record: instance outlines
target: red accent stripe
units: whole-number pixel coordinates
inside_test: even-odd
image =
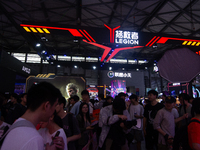
[[[145,46],[148,46],[156,37],[155,35]]]
[[[149,46],[150,47],[161,37],[157,37]]]
[[[116,29],[120,28],[120,26],[113,28],[112,31],[112,43],[114,43],[114,33]]]
[[[167,40],[170,40],[168,39],[172,40],[176,40],[187,41],[200,42],[200,40],[187,39],[175,38],[165,37],[161,37],[158,41],[157,43],[159,43],[163,44],[167,42]]]
[[[101,48],[104,49],[104,52],[102,56],[101,61],[102,62],[108,54],[110,52],[111,48],[97,43],[91,42],[87,42],[87,41],[83,39],[84,40],[82,41],[87,43]]]
[[[96,42],[90,35],[86,30],[82,30],[90,37],[90,40],[91,38],[93,42]]]
[[[103,25],[106,26],[110,31],[110,43],[112,43],[112,29],[105,24]]]
[[[141,48],[145,46],[134,46],[132,47],[118,48],[114,49],[113,53],[110,55],[106,62],[107,62],[116,55],[119,51],[124,50],[133,49],[137,48]]]
[[[68,30],[73,36],[82,37],[83,37],[78,31],[77,29],[64,28],[56,27],[40,26],[34,25],[30,25],[20,24],[20,26],[33,27],[34,27],[38,28],[36,27],[41,28],[53,29],[62,30]]]
[[[85,35],[83,31],[80,29],[79,30],[91,43],[92,41],[86,36],[88,35]]]

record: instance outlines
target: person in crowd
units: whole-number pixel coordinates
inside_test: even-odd
[[[173,139],[175,135],[175,123],[176,123],[188,117],[188,114],[184,114],[184,115],[178,118],[177,119],[177,114],[176,116],[175,111],[171,111],[174,109],[176,110],[174,107],[174,102],[176,101],[174,97],[170,96],[167,96],[165,100],[165,107],[161,109],[157,112],[156,117],[155,117],[153,125],[154,125],[154,129],[155,129],[159,132],[158,141],[158,150],[167,150],[171,147],[170,146],[172,147],[173,142],[172,138]]]
[[[21,107],[19,103],[18,102],[19,97],[16,93],[12,93],[14,94],[11,94],[11,105],[9,109],[8,110],[7,117],[6,115],[5,122],[7,122],[9,124],[13,124],[15,120],[19,118],[20,117],[22,113],[21,112]]]
[[[191,113],[192,109],[192,104],[189,103],[190,97],[189,95],[185,93],[181,93],[179,96],[179,99],[181,104],[179,112],[179,116],[182,116],[186,113],[188,113],[188,118],[185,119],[180,122],[179,127],[183,126],[188,124],[192,117],[192,111]]]
[[[193,95],[192,97],[191,95],[190,98],[189,102],[191,105],[194,99]]]
[[[148,93],[148,98],[150,102],[151,103],[146,104],[144,110],[143,127],[143,131],[145,136],[145,140],[146,148],[148,150],[153,150],[155,146],[156,150],[157,149],[158,135],[158,131],[156,130],[154,130],[153,125],[154,119],[158,111],[164,107],[164,105],[160,103],[157,102],[158,92],[154,90],[150,90]]]
[[[72,97],[68,99],[67,111],[70,112],[75,103],[79,101],[79,97],[76,95],[72,96]]]
[[[58,105],[56,107],[56,111],[58,115],[62,120],[63,126],[63,128],[67,137],[67,143],[68,143],[67,145],[69,150],[76,150],[76,142],[81,136],[81,135],[78,123],[76,118],[71,113],[67,112],[64,111],[64,108],[66,104],[66,101],[64,97],[60,97],[58,100]]]
[[[126,143],[125,131],[127,131],[127,129],[125,125],[126,120],[130,120],[130,116],[127,110],[126,111],[125,103],[124,99],[120,98],[118,98],[114,100],[112,105],[107,106],[101,109],[99,124],[100,127],[102,127],[102,129],[99,140],[99,145],[100,149],[121,150],[121,149]]]
[[[82,149],[88,142],[90,138],[90,131],[94,128],[89,124],[91,124],[89,112],[89,107],[88,103],[84,102],[83,102],[80,104],[80,108],[79,113],[76,117],[78,121],[79,126],[81,133],[81,137],[78,141],[78,150],[82,150]]]
[[[141,125],[143,120],[142,120],[143,118],[144,108],[143,106],[139,104],[138,100],[138,96],[134,94],[132,94],[129,98],[131,102],[129,106],[128,111],[130,113],[130,117],[132,119],[130,120],[137,119],[137,122],[138,126],[133,126],[131,131],[130,133],[134,136],[134,140],[137,144],[137,150],[141,150],[141,141],[143,141],[143,138],[142,125]]]
[[[84,90],[81,92],[82,100],[75,103],[70,112],[76,116],[79,114],[79,108],[81,103],[84,102],[89,103],[90,97],[89,96],[89,92],[86,90]],[[92,109],[91,111],[89,107],[89,109],[90,115],[93,111],[92,112],[93,108]]]
[[[2,136],[9,128],[10,126],[10,124],[6,124],[8,123],[4,122],[0,119],[0,140]],[[3,104],[5,100],[5,98],[3,94],[0,94],[0,113],[1,114],[1,110]],[[0,116],[1,119],[1,117],[1,115]]]
[[[165,102],[166,96],[163,92],[162,96],[162,100],[161,102],[164,106]]]
[[[98,97],[99,102],[95,103],[94,108],[97,109],[101,109],[102,108],[104,103],[106,100],[104,100],[104,95],[103,94],[99,94]]]
[[[196,122],[191,122],[188,126],[188,139],[190,148],[194,150],[199,150],[200,148],[200,123]],[[196,120],[200,122],[200,98],[195,98],[192,103],[192,107],[196,115],[190,120]]]
[[[48,142],[44,148],[44,140],[35,127],[41,122],[47,122],[49,119],[53,114],[55,110],[55,108],[58,102],[58,99],[61,95],[60,91],[55,87],[51,84],[47,82],[42,82],[40,83],[32,86],[29,90],[27,96],[27,110],[23,116],[20,117],[22,118],[17,119],[13,125],[18,124],[22,124],[22,125],[15,128],[10,131],[5,138],[1,148],[3,150],[44,150],[42,149],[50,150],[63,149],[64,147],[64,142],[62,138],[63,137],[56,137],[53,141],[54,145],[50,145]],[[23,126],[23,124],[25,125],[26,124],[28,126]]]
[[[113,97],[109,96],[107,96],[106,99],[107,100],[103,103],[103,107],[110,105],[112,105],[113,99]]]
[[[76,84],[72,83],[69,83],[68,85],[67,83],[66,90],[68,97],[71,97],[78,94],[79,90]]]
[[[56,135],[58,131],[59,132],[59,136],[63,138],[64,144],[64,150],[67,150],[68,149],[67,144],[67,138],[65,133],[63,129],[62,128],[63,126],[62,119],[57,115],[56,110],[52,116],[51,116],[47,122],[40,122],[41,127],[38,131],[41,136],[43,137],[45,144],[48,143],[49,143],[53,144],[52,139],[52,137],[56,137],[54,136]]]
[[[126,94],[124,92],[120,92],[118,95],[118,98],[120,98],[124,99],[125,102]]]
[[[26,103],[27,105],[27,93],[23,93],[23,95],[22,93],[20,97],[21,101],[20,105],[21,107],[21,112],[20,116],[22,116],[25,112],[27,108]]]

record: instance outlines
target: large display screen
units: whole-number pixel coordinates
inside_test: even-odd
[[[121,92],[127,93],[126,92],[126,81],[124,80],[112,80],[111,83],[111,95],[113,98]]]
[[[76,94],[77,95],[78,95],[81,100],[81,93],[85,88],[85,80],[81,77],[77,77],[61,76],[57,76],[54,78],[46,78],[30,77],[27,81],[27,91],[33,84],[37,84],[44,81],[52,83],[55,86],[60,90],[63,96],[67,99],[71,96]]]

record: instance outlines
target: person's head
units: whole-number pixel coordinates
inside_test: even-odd
[[[148,93],[148,98],[150,102],[154,101],[154,99],[155,101],[158,96],[158,92],[154,90],[150,90]]]
[[[132,104],[133,103],[134,104],[136,102],[138,102],[138,96],[134,94],[132,94],[129,98]]]
[[[21,93],[20,99],[21,97],[21,102],[24,104],[28,103],[27,102],[27,93],[23,93],[22,95]]]
[[[192,108],[193,110],[196,114],[200,114],[200,98],[195,98],[192,103]]]
[[[18,101],[19,96],[15,93],[11,94],[11,102],[12,104],[16,104]]]
[[[41,121],[48,121],[48,120],[53,114],[55,110],[55,108],[58,102],[58,99],[61,95],[60,91],[54,86],[50,83],[46,82],[42,82],[36,85],[34,85],[28,90],[27,97],[27,109],[32,112],[40,111],[41,113]]]
[[[63,97],[59,97],[58,101],[58,105],[56,107],[56,112],[58,113],[62,111],[64,111],[64,109],[66,105],[66,99],[62,96]]]
[[[191,105],[194,99],[193,95],[192,97],[191,95],[190,98],[189,102]]]
[[[126,108],[124,99],[120,98],[116,98],[118,99],[114,99],[113,104],[113,109],[116,114],[123,114],[123,112]]]
[[[181,105],[185,104],[186,105],[189,103],[190,97],[189,95],[185,93],[181,93],[180,95],[179,93],[179,98]]]
[[[104,95],[102,94],[98,94],[98,98],[100,102],[102,99],[104,99]]]
[[[124,99],[125,101],[126,94],[122,92],[121,91],[118,95],[118,97]]]
[[[77,88],[76,84],[72,83],[70,83],[66,86],[66,90],[69,97],[72,97],[73,95],[77,95],[78,91],[78,86]]]
[[[90,97],[89,96],[89,92],[87,90],[83,90],[81,93],[83,103],[84,102],[85,102],[89,101]]]
[[[110,104],[113,102],[113,97],[109,96],[106,97],[106,102]]]
[[[71,97],[70,100],[70,104],[74,105],[75,103],[79,101],[79,97],[76,95],[75,95]]]
[[[162,97],[162,101],[164,101],[165,103],[166,96],[163,92]]]
[[[62,119],[58,116],[56,110],[53,115],[50,117],[48,121],[44,122],[40,122],[41,128],[49,128],[50,126],[54,126],[56,123],[60,128],[64,128],[63,127]]]
[[[174,97],[170,96],[168,96],[167,98],[166,96],[165,103],[165,108],[168,110],[172,110],[173,106],[174,108],[174,102],[175,104],[176,100]]]
[[[82,119],[82,123],[84,123],[84,117],[83,116],[85,115],[87,120],[90,122],[89,108],[89,106],[86,102],[82,102],[80,105],[79,110],[79,114],[81,115]]]

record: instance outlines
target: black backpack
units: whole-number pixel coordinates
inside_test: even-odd
[[[173,150],[192,150],[189,145],[188,136],[188,130],[187,132],[188,125],[193,122],[195,122],[200,123],[200,121],[199,121],[195,119],[191,120],[189,124],[184,126],[182,127],[176,132],[173,143]]]

